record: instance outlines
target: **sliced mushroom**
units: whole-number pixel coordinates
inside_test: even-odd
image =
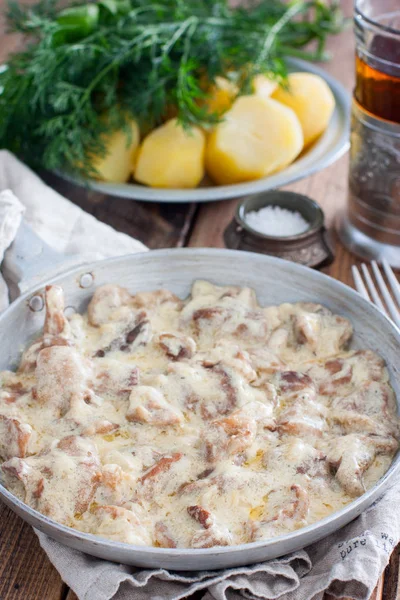
[[[158,340],[159,345],[169,358],[173,360],[179,360],[191,358],[196,351],[196,343],[191,337],[179,334],[177,335],[170,333],[164,333],[159,335]]]
[[[3,460],[7,460],[14,457],[24,458],[28,453],[30,442],[34,434],[32,427],[28,424],[22,422],[19,418],[0,414],[0,455]]]
[[[37,361],[36,374],[37,383],[36,388],[36,399],[39,404],[51,408],[58,417],[62,416],[69,410],[72,397],[77,396],[83,399],[89,391],[88,384],[88,379],[90,375],[89,369],[82,356],[73,348],[65,346],[53,346],[40,351]]]
[[[132,302],[132,297],[126,289],[114,284],[107,284],[96,289],[88,306],[88,317],[90,325],[97,327],[109,322],[119,320],[118,317],[125,317],[125,311],[120,311],[121,308],[130,306]]]
[[[205,430],[202,438],[204,451],[206,460],[212,463],[220,459],[225,456],[231,456],[243,451],[253,443],[257,432],[256,420],[238,411],[228,417],[212,422]]]
[[[95,446],[89,440],[76,436],[67,436],[45,453],[22,459],[14,457],[3,464],[2,468],[7,485],[11,489],[20,490],[24,501],[44,514],[62,523],[69,524],[76,514],[81,514],[87,510],[93,498],[101,479],[100,464]]]
[[[183,420],[183,415],[179,409],[174,407],[166,401],[162,393],[158,390],[150,386],[136,386],[130,395],[129,406],[126,416],[127,420],[133,422],[139,422],[162,426],[180,424]]]

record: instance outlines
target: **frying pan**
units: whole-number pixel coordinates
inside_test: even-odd
[[[400,331],[372,305],[348,287],[320,273],[283,260],[253,253],[215,249],[186,249],[160,250],[109,259],[76,268],[70,268],[61,274],[62,257],[54,253],[48,255],[44,244],[24,228],[9,252],[8,262],[14,261],[13,273],[18,272],[18,279],[30,279],[34,286],[17,299],[0,317],[0,369],[11,369],[17,366],[21,351],[42,327],[44,322],[43,293],[45,284],[59,284],[64,289],[68,310],[84,311],[96,287],[108,283],[119,284],[128,288],[131,293],[165,287],[183,298],[188,295],[194,279],[206,279],[220,285],[250,286],[255,289],[261,305],[278,304],[285,302],[310,301],[322,303],[333,311],[350,319],[355,329],[353,347],[373,349],[387,361],[393,388],[400,399],[400,373],[396,363],[400,354]],[[198,570],[224,568],[254,563],[282,555],[316,542],[354,519],[383,493],[398,475],[400,467],[399,452],[388,471],[371,489],[339,511],[318,522],[283,536],[244,545],[203,549],[168,549],[148,547],[138,547],[79,532],[55,522],[26,505],[0,485],[0,497],[9,507],[30,524],[63,544],[101,558],[143,567],[160,567],[177,570]],[[48,257],[53,275],[40,282],[40,273],[34,278],[33,268],[43,273]],[[26,285],[13,281],[14,289],[23,290]]]

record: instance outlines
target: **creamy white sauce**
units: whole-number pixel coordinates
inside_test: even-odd
[[[207,282],[195,282],[190,296],[185,302],[164,290],[132,296],[118,285],[98,288],[85,315],[74,315],[67,321],[64,316],[62,290],[52,287],[47,290],[47,316],[43,336],[25,351],[18,371],[0,373],[0,449],[5,486],[31,506],[60,522],[86,532],[134,544],[192,548],[245,543],[285,533],[316,521],[344,506],[383,476],[396,452],[399,427],[395,401],[383,361],[370,351],[347,351],[353,328],[348,321],[315,304],[284,304],[278,307],[260,308],[252,289],[215,286]]]

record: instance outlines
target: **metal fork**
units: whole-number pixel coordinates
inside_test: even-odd
[[[382,265],[394,297],[396,302],[393,299],[376,261],[371,261],[372,272],[375,277],[376,283],[381,293],[384,303],[383,303],[366,264],[361,264],[361,270],[364,277],[365,283],[357,267],[352,265],[352,273],[356,289],[363,297],[373,303],[400,328],[400,285],[393,271],[387,261],[383,259]]]

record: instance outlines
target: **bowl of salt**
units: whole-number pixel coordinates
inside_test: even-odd
[[[294,192],[275,190],[245,197],[237,206],[235,217],[224,232],[225,245],[229,248],[250,251],[274,256],[302,264],[313,268],[325,266],[331,262],[334,257],[324,224],[324,215],[322,210],[315,201],[308,197]]]

